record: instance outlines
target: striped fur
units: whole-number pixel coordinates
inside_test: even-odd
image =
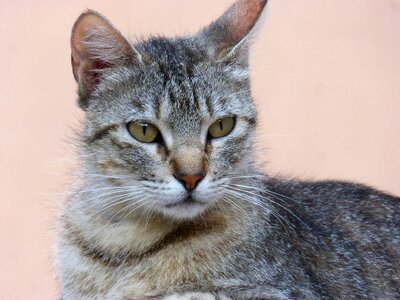
[[[338,182],[306,182],[268,177],[258,172],[253,147],[256,114],[250,91],[248,60],[249,37],[265,5],[266,0],[237,0],[223,16],[195,35],[172,39],[154,37],[132,45],[98,13],[87,11],[77,20],[72,33],[73,70],[79,86],[79,103],[86,113],[83,127],[79,137],[81,160],[79,174],[80,184],[66,201],[60,222],[62,228],[58,243],[58,262],[63,299],[354,299],[400,299],[400,199],[357,184]],[[142,143],[132,137],[127,130],[127,124],[132,121],[149,122],[158,127],[162,136],[162,143]],[[206,132],[213,122],[228,115],[236,120],[232,133],[217,139],[210,139]],[[177,168],[188,173],[201,169],[205,176],[189,194],[182,183],[174,177]]]

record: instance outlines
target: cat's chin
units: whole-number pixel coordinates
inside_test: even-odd
[[[193,219],[199,216],[206,211],[209,205],[206,203],[194,200],[190,196],[184,200],[174,203],[168,204],[161,208],[161,212],[168,217],[175,219],[182,220]]]

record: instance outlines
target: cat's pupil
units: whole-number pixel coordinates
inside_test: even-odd
[[[146,135],[147,127],[146,125],[142,125],[143,136],[145,136]]]
[[[221,119],[219,121],[219,125],[221,132],[223,129],[223,123]]]

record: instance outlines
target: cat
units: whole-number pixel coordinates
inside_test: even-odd
[[[78,139],[80,154],[79,186],[65,203],[60,221],[61,229],[57,246],[57,257],[62,299],[354,299],[400,299],[400,199],[360,184],[335,181],[314,182],[272,177],[258,171],[253,144],[256,121],[256,111],[251,97],[248,64],[250,40],[268,0],[236,0],[221,17],[193,35],[176,38],[153,37],[136,43],[130,43],[99,13],[87,10],[77,20],[72,30],[71,42],[73,75],[78,83],[78,104],[85,112],[84,124]]]

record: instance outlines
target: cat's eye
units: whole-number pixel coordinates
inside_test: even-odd
[[[127,128],[130,134],[137,140],[141,142],[148,143],[153,143],[158,141],[160,137],[160,132],[157,127],[149,123],[143,122],[131,122],[127,124]]]
[[[229,134],[232,130],[235,124],[235,120],[234,117],[226,117],[219,119],[212,124],[209,128],[208,131],[208,135],[212,138],[218,138],[223,137]]]

